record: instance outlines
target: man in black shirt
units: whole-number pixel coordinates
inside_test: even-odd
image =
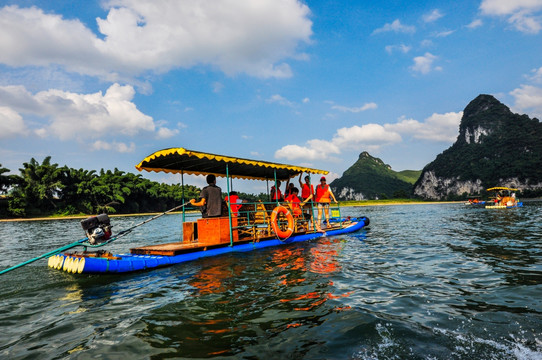
[[[216,185],[216,179],[215,175],[209,174],[206,179],[209,185],[203,188],[200,194],[200,201],[196,203],[195,199],[191,199],[190,203],[195,206],[202,206],[202,218],[216,217],[220,217],[222,214],[222,197],[221,188]]]

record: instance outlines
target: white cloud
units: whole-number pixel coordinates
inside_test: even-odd
[[[266,102],[269,103],[276,103],[283,106],[293,107],[294,105],[294,103],[290,101],[278,94],[274,94],[276,95],[272,95],[269,99],[266,99]]]
[[[215,93],[220,93],[224,87],[224,85],[222,83],[218,82],[213,82],[212,86],[214,94]]]
[[[116,152],[125,153],[131,153],[135,151],[135,145],[132,141],[128,146],[124,143],[120,142],[108,142],[100,140],[96,140],[93,144],[92,143],[91,150],[95,151],[106,150],[112,150]]]
[[[418,72],[425,75],[432,71],[439,71],[443,69],[439,66],[433,66],[434,61],[438,59],[438,57],[428,52],[423,55],[424,56],[419,56],[414,58],[414,65],[411,66],[410,69],[415,72]]]
[[[514,111],[522,113],[527,113],[527,112],[540,119],[542,119],[542,88],[537,87],[528,85],[521,85],[520,88],[515,89],[509,93],[515,98]]]
[[[339,154],[340,152],[339,148],[331,142],[317,139],[307,141],[306,146],[292,145],[287,145],[283,147],[275,152],[275,158],[283,158],[289,160],[299,159],[312,160],[329,160],[331,154]]]
[[[519,31],[526,33],[536,34],[539,33],[542,28],[539,11],[542,10],[542,0],[516,0],[512,1],[508,0],[483,0],[480,6],[482,13],[489,16],[503,16],[508,18],[508,22],[514,26]]]
[[[403,141],[402,135],[408,135],[414,138],[427,141],[448,142],[453,142],[457,137],[459,125],[463,112],[450,112],[443,114],[433,114],[422,122],[412,119],[401,119],[397,122],[392,124],[368,124],[360,126],[344,127],[337,130],[330,141],[318,139],[307,141],[305,145],[292,144],[284,146],[275,152],[275,158],[282,158],[290,160],[334,160],[345,150],[362,150],[376,151],[385,146],[399,143]]]
[[[391,23],[387,23],[382,27],[374,30],[372,34],[374,35],[375,34],[387,32],[404,33],[414,33],[417,29],[413,26],[409,26],[401,24],[400,20],[396,19]]]
[[[454,30],[445,30],[447,31],[442,31],[434,34],[434,36],[438,38],[441,37],[446,37],[454,33],[456,31]]]
[[[531,71],[532,75],[527,77],[530,80],[536,83],[542,83],[542,67],[541,67],[537,69],[534,69]]]
[[[454,142],[457,137],[459,126],[463,113],[464,112],[450,112],[443,114],[439,114],[435,113],[425,119],[423,123],[413,119],[401,119],[396,123],[383,125],[388,130],[395,131],[401,134],[408,134],[417,139],[441,142]]]
[[[8,139],[20,135],[25,135],[29,132],[25,125],[23,119],[17,112],[13,110],[8,107],[0,106],[0,139]]]
[[[428,39],[425,39],[421,41],[420,44],[421,47],[432,47],[434,44],[432,40]]]
[[[394,131],[390,131],[383,126],[378,124],[366,124],[368,125],[339,128],[333,138],[332,142],[340,148],[358,148],[371,146],[374,147],[379,147],[385,144],[397,143],[402,140],[400,135]]]
[[[290,58],[302,59],[303,55],[296,52],[300,43],[310,43],[312,23],[308,6],[298,0],[262,0],[255,2],[228,0],[205,2],[194,0],[177,1],[157,0],[150,5],[146,0],[111,0],[102,3],[108,13],[106,18],[96,20],[99,34],[95,34],[79,20],[66,19],[59,15],[47,13],[37,7],[21,8],[17,6],[6,6],[0,9],[0,27],[5,30],[0,38],[0,62],[13,67],[59,65],[72,72],[101,77],[111,81],[133,77],[149,70],[160,73],[175,68],[186,68],[201,64],[215,67],[229,75],[243,73],[262,78],[292,76],[291,68],[284,60]]]
[[[429,23],[433,22],[443,17],[444,15],[438,9],[434,9],[432,12],[423,16],[423,20],[424,22]]]
[[[399,44],[401,45],[389,45],[385,47],[386,53],[387,51],[390,55],[391,54],[396,51],[398,51],[406,54],[407,53],[413,48],[404,44]]]
[[[476,19],[467,25],[466,26],[467,28],[474,29],[479,27],[483,25],[483,23],[481,19]]]
[[[367,103],[360,107],[349,107],[338,105],[336,105],[332,106],[332,109],[338,110],[342,112],[346,112],[357,113],[362,112],[368,110],[375,109],[377,108],[377,104],[373,102],[369,103]]]
[[[331,141],[316,139],[308,140],[304,146],[296,145],[287,145],[283,147],[275,152],[275,158],[284,158],[290,160],[298,159],[313,160],[335,160],[334,155],[339,155],[343,149],[371,149],[375,150],[384,145],[400,142],[401,138],[399,134],[393,131],[386,130],[383,126],[376,124],[369,124],[361,126],[345,127],[337,130]]]
[[[165,139],[170,138],[178,134],[180,130],[176,129],[171,129],[163,127],[162,127],[160,128],[159,128],[156,134],[156,138],[159,139]]]
[[[303,102],[305,104],[310,102],[310,99],[307,97],[306,97],[302,100],[302,104]]]
[[[46,124],[42,123],[34,131],[39,137],[54,136],[62,140],[74,139],[92,139],[110,135],[118,135],[133,136],[143,132],[155,132],[157,127],[152,118],[140,112],[132,101],[135,94],[133,87],[112,84],[104,94],[100,92],[89,94],[81,94],[53,89],[32,94],[22,86],[0,86],[0,106],[10,109],[12,113],[35,116],[45,120]],[[179,130],[170,130],[162,126],[158,129],[157,136],[161,138],[175,135]]]

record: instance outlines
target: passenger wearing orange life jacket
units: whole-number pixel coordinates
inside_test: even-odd
[[[316,186],[315,198],[318,205],[317,228],[321,228],[322,209],[324,210],[327,226],[330,227],[329,220],[329,206],[332,197],[335,204],[337,201],[329,186],[326,183],[326,178],[321,176],[320,184]]]

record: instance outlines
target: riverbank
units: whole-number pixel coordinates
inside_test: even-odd
[[[362,207],[369,206],[385,206],[398,205],[441,204],[463,203],[463,201],[425,201],[405,199],[390,199],[386,200],[375,200],[349,201],[339,202],[341,207],[351,207],[358,206]],[[81,215],[59,216],[36,217],[28,218],[16,218],[0,219],[0,222],[36,221],[58,220],[62,220],[85,219],[95,215],[91,215],[79,214]],[[159,212],[154,212],[152,213],[115,214],[109,214],[110,217],[121,217],[144,216],[154,216],[163,213]],[[175,211],[167,214],[181,214],[181,211]],[[194,213],[198,211],[189,211],[186,213]]]

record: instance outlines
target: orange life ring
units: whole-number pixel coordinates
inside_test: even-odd
[[[286,207],[282,206],[278,206],[274,208],[274,209],[271,215],[271,225],[273,230],[277,236],[281,240],[285,240],[293,234],[294,230],[294,220],[292,215]],[[286,230],[281,230],[278,224],[278,215],[281,213],[285,215],[288,223],[288,226]]]

